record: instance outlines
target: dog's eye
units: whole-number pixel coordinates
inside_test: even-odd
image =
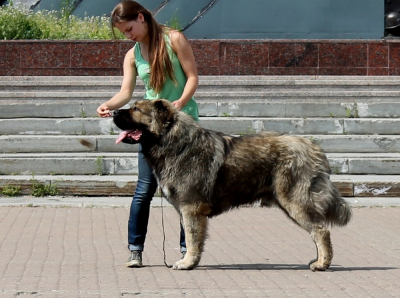
[[[141,111],[135,106],[131,109],[134,111]]]

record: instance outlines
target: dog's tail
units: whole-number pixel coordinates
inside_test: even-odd
[[[352,212],[351,208],[347,202],[342,198],[338,190],[335,186],[332,185],[332,202],[329,206],[326,216],[326,220],[328,224],[340,226],[345,226],[350,220],[352,216]]]
[[[313,187],[311,187],[311,192],[312,199],[316,205],[317,209],[323,214],[323,220],[327,225],[336,226],[345,226],[350,220],[352,216],[352,212],[351,208],[347,202],[342,198],[339,191],[333,184],[330,179],[328,175],[323,175],[313,178],[320,181],[313,181],[314,186],[318,185],[320,183],[324,184],[325,186],[322,191],[319,188],[318,194],[312,190]]]

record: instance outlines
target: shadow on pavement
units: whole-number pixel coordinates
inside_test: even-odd
[[[199,266],[199,268],[210,270],[303,270],[310,271],[308,265],[300,264],[231,264],[233,265],[225,264],[220,265],[207,265]],[[326,272],[343,271],[376,271],[393,270],[400,269],[397,267],[344,267],[332,265]]]

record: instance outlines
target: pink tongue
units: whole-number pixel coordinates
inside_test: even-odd
[[[130,137],[137,141],[141,136],[142,134],[140,130],[126,130],[121,132],[116,140],[116,144],[120,143],[124,139],[129,136]]]
[[[129,131],[122,131],[119,135],[117,139],[116,140],[116,144],[120,143],[127,135]]]

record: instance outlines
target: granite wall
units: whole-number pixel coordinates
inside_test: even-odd
[[[400,40],[190,40],[194,53],[200,75],[386,75],[400,75]],[[86,75],[97,76],[122,75],[122,63],[125,53],[133,44],[129,41],[0,41],[0,76],[47,76]]]

